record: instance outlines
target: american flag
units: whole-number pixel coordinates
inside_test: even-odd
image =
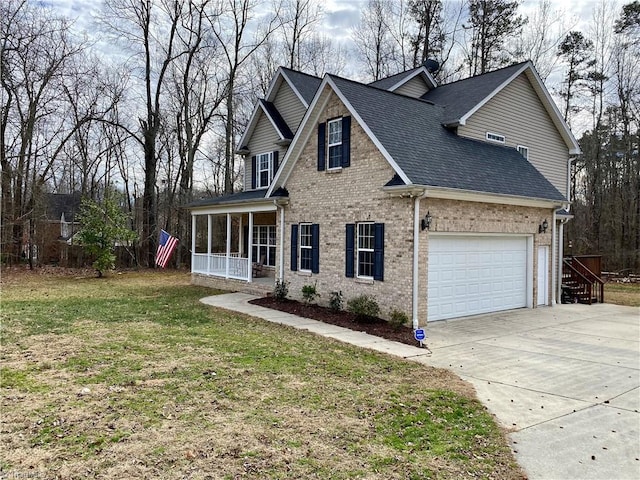
[[[165,268],[170,259],[173,252],[177,246],[179,242],[179,240],[164,230],[161,230],[159,243],[156,255],[156,265],[160,266],[161,268]]]

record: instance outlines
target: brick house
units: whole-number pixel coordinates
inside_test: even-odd
[[[237,150],[245,159],[244,191],[232,195],[202,200],[190,205],[193,221],[192,282],[198,284],[251,292],[272,291],[276,278],[289,282],[290,297],[300,297],[302,286],[316,283],[321,302],[328,302],[331,291],[342,291],[346,300],[365,293],[376,297],[385,316],[395,309],[407,313],[416,327],[430,321],[517,308],[530,308],[557,303],[560,289],[563,225],[569,218],[568,180],[570,157],[580,152],[575,140],[530,61],[441,86],[424,66],[367,85],[327,74],[321,79],[283,68],[278,69],[266,97],[258,102]]]
[[[79,224],[77,220],[77,215],[80,211],[81,195],[78,191],[70,194],[63,194],[45,193],[37,203],[34,212],[34,220],[30,220],[25,224],[22,242],[23,247],[22,256],[28,259],[30,244],[32,249],[32,260],[39,264],[58,264],[64,266],[74,265],[80,253],[80,248],[73,244],[73,237],[79,229]],[[30,222],[34,222],[32,228]]]

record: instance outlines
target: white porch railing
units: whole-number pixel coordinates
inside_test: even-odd
[[[206,253],[194,253],[192,256],[192,272],[203,274],[243,280],[249,281],[249,259],[245,257],[241,257],[239,253],[232,253],[228,256],[223,253],[208,254]]]

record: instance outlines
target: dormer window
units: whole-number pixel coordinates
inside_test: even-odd
[[[252,189],[259,189],[268,188],[274,176],[274,174],[278,167],[277,161],[278,153],[279,152],[275,151],[260,154],[252,157]]]
[[[519,153],[526,159],[528,160],[529,152],[528,147],[520,145],[519,144],[516,148]]]
[[[490,141],[504,144],[505,142],[505,136],[499,134],[488,132],[486,132],[486,140]]]

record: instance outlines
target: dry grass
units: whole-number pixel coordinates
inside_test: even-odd
[[[475,397],[471,387],[448,371],[424,367],[299,331],[204,306],[197,299],[213,292],[189,285],[189,274],[170,272],[129,272],[100,280],[84,274],[60,275],[12,272],[2,277],[2,367],[1,474],[16,477],[29,474],[34,478],[296,478],[352,478],[381,479],[404,478],[518,478],[523,477],[499,428]]]
[[[606,303],[629,306],[633,306],[640,307],[640,283],[606,283],[605,286],[604,298]]]

